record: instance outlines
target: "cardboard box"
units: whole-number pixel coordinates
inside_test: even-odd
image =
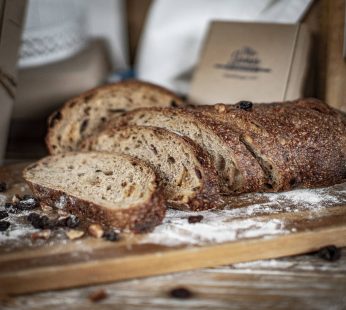
[[[289,100],[304,96],[307,74],[309,67],[310,35],[306,27],[301,24],[290,25],[284,24],[213,22],[210,27],[200,60],[193,77],[189,98],[192,102],[200,104],[211,104],[219,102],[232,103],[242,100],[248,100],[256,102],[267,102]]]
[[[13,103],[15,97],[17,86],[17,76],[16,67],[18,56],[18,52],[20,44],[21,35],[23,27],[26,4],[26,0],[12,0],[10,1],[0,0],[0,51],[0,131],[0,165],[2,161],[7,141],[7,135],[9,126]]]

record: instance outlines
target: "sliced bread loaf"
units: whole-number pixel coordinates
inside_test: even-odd
[[[51,154],[57,154],[77,150],[81,141],[97,130],[108,120],[118,116],[127,111],[137,108],[154,106],[163,107],[172,106],[174,107],[184,105],[183,101],[173,93],[161,87],[149,83],[137,81],[127,81],[103,86],[84,93],[79,96],[68,101],[62,108],[51,115],[48,122],[48,132],[46,138],[46,142],[48,149]]]
[[[211,155],[218,173],[219,179],[219,183],[223,193],[240,193],[257,191],[261,189],[266,181],[261,167],[253,156],[239,139],[239,134],[226,126],[218,123],[200,113],[190,111],[182,109],[162,108],[142,108],[131,111],[109,123],[110,127],[129,125],[152,126],[162,127],[177,133],[188,137],[199,145]]]
[[[62,208],[82,218],[108,226],[113,226],[122,230],[127,229],[137,232],[149,231],[155,226],[161,223],[165,213],[164,200],[161,191],[158,187],[156,175],[152,168],[139,159],[126,155],[92,152],[86,153],[69,153],[47,157],[27,167],[23,172],[23,176],[35,195],[44,203],[58,208]]]
[[[213,107],[199,107],[198,110],[219,122],[236,129],[241,132],[242,140],[256,156],[267,173],[274,191],[288,190],[297,187],[313,187],[330,185],[344,181],[346,176],[346,129],[340,114],[318,100],[312,99],[306,99],[290,102],[266,104],[255,104],[248,108],[244,109],[244,103],[233,105],[217,105]]]
[[[86,141],[85,148],[97,151],[103,151],[130,154],[146,161],[150,163],[157,173],[160,178],[160,182],[163,186],[164,193],[169,205],[175,208],[189,210],[203,210],[213,208],[219,206],[218,191],[218,182],[216,170],[210,157],[201,147],[188,138],[158,127],[130,126],[119,128],[113,128],[109,127],[96,136]]]

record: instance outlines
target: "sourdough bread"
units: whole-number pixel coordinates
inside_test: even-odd
[[[133,125],[161,127],[185,136],[196,142],[199,146],[205,149],[211,156],[218,173],[221,190],[224,194],[236,193],[253,192],[263,188],[263,185],[266,181],[263,171],[258,162],[239,139],[239,134],[223,124],[216,122],[200,113],[182,109],[162,108],[142,108],[131,111],[109,123],[108,126],[113,128],[119,126]]]
[[[249,109],[240,108],[241,104],[231,105],[217,105],[213,107],[197,107],[199,111],[218,122],[224,124],[241,133],[241,139],[256,156],[267,174],[272,190],[277,191],[287,190],[297,187],[308,187],[325,186],[345,181],[346,174],[346,129],[341,114],[316,99],[304,99],[291,102],[266,104],[255,104]]]
[[[58,155],[47,157],[27,167],[22,175],[34,193],[43,203],[63,209],[89,221],[94,222],[124,230],[131,230],[135,232],[142,232],[151,230],[162,221],[165,211],[163,196],[158,186],[156,174],[145,162],[128,155],[113,154],[97,152],[89,152],[87,153],[68,153],[64,155]]]
[[[83,139],[96,131],[108,120],[117,117],[125,112],[136,108],[154,106],[160,107],[173,106],[183,106],[183,101],[171,92],[163,88],[149,83],[137,81],[127,81],[103,86],[84,93],[79,96],[68,101],[62,108],[51,115],[48,121],[48,132],[46,138],[46,143],[50,154],[57,154],[77,150],[80,143]]]
[[[164,129],[156,127],[132,126],[128,126],[120,128],[113,128],[109,127],[94,137],[85,142],[85,149],[129,154],[146,161],[151,164],[160,178],[160,184],[162,184],[164,193],[169,205],[175,208],[189,210],[203,210],[217,207],[219,202],[218,195],[218,182],[216,170],[210,157],[205,151],[190,139]]]

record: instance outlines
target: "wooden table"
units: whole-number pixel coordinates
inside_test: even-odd
[[[344,248],[340,260],[333,262],[325,261],[315,255],[304,255],[293,257],[252,262],[220,267],[147,278],[138,280],[123,281],[105,285],[92,286],[78,289],[40,293],[7,299],[0,304],[1,309],[81,309],[96,309],[96,303],[90,301],[88,297],[90,293],[97,291],[101,289],[106,291],[107,297],[97,303],[97,309],[331,309],[335,310],[346,309],[346,248]],[[187,299],[181,299],[170,297],[170,291],[178,287],[184,287],[192,292],[192,297]]]

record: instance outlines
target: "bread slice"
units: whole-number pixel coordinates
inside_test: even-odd
[[[163,186],[164,193],[169,205],[175,208],[187,210],[203,210],[218,207],[219,203],[218,194],[218,182],[216,170],[210,157],[205,151],[190,139],[164,129],[156,127],[130,126],[119,128],[108,128],[86,142],[86,149],[129,154],[146,161],[150,163],[160,177],[160,182]]]
[[[340,114],[318,100],[312,99],[304,99],[291,102],[264,104],[254,104],[251,109],[241,109],[239,104],[233,105],[217,105],[213,107],[198,107],[197,109],[206,115],[240,132],[242,139],[247,146],[255,155],[267,173],[272,190],[277,191],[287,190],[297,187],[308,187],[325,186],[345,181],[346,169],[345,163],[346,155],[346,129]]]
[[[142,107],[156,106],[159,107],[173,106],[174,107],[183,105],[184,103],[181,99],[171,92],[161,87],[149,83],[137,81],[127,81],[103,86],[84,93],[79,96],[68,101],[60,110],[53,113],[50,117],[48,123],[48,132],[46,138],[46,143],[50,154],[57,154],[77,150],[80,143],[83,139],[98,130],[107,120],[114,118],[129,110]]]
[[[149,231],[162,222],[165,213],[164,200],[158,184],[156,175],[150,166],[136,158],[126,155],[92,152],[86,153],[69,153],[47,157],[27,167],[23,173],[23,177],[34,193],[43,203],[63,209],[89,221],[100,223],[107,226],[113,226],[122,230],[127,229],[137,232]]]
[[[141,108],[128,113],[111,122],[108,126],[112,127],[129,125],[152,126],[162,127],[177,133],[188,137],[194,141],[211,155],[218,173],[220,186],[222,193],[240,193],[257,191],[262,188],[264,183],[266,182],[263,171],[258,162],[239,139],[239,134],[226,126],[220,126],[220,124],[200,114],[182,109],[162,108]]]

